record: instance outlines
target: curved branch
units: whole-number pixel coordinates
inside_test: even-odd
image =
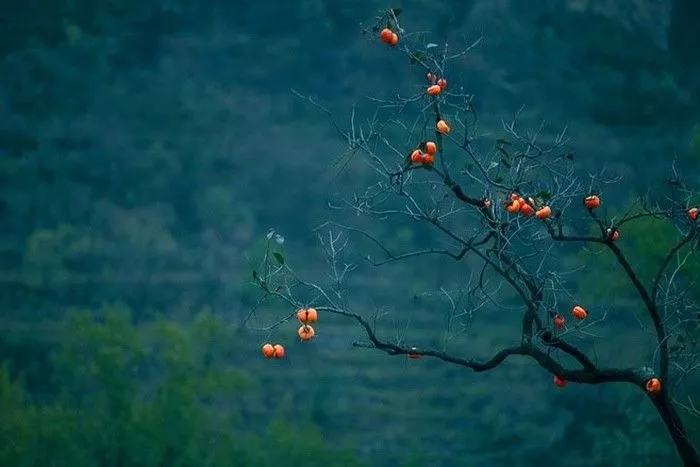
[[[686,245],[692,241],[697,236],[700,229],[694,226],[687,235],[680,240],[677,244],[672,247],[664,259],[652,283],[651,294],[651,299],[655,304],[657,298],[661,279],[665,270],[668,266],[675,255]]]
[[[646,308],[651,319],[657,337],[657,341],[659,348],[659,371],[662,379],[667,379],[669,368],[669,356],[668,341],[664,324],[655,301],[642,283],[638,276],[618,246],[612,241],[606,238],[599,238],[588,236],[569,236],[554,231],[550,224],[546,224],[548,232],[553,240],[567,242],[586,242],[603,244],[612,252],[618,262],[625,272],[637,291]]]
[[[586,357],[571,346],[562,342],[558,344],[578,355],[585,363],[584,369],[576,370],[566,369],[551,356],[527,342],[502,349],[486,360],[466,359],[442,351],[432,350],[423,350],[398,345],[383,341],[379,339],[369,323],[359,315],[330,307],[317,307],[317,309],[350,317],[356,320],[363,328],[371,344],[370,348],[381,350],[391,355],[407,355],[411,354],[436,358],[445,362],[468,368],[476,372],[485,372],[496,368],[512,356],[526,356],[532,358],[543,368],[569,381],[586,384],[597,384],[609,382],[622,382],[634,384],[640,387],[644,386],[645,380],[644,375],[636,369],[599,369]],[[369,347],[366,345],[354,344],[358,347]]]

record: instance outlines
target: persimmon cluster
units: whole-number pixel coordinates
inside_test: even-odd
[[[301,308],[296,313],[296,318],[302,325],[298,328],[297,333],[299,337],[302,341],[307,341],[312,339],[315,335],[315,331],[311,324],[316,323],[318,319],[318,313],[316,309],[312,308]],[[261,349],[264,356],[269,359],[280,359],[285,357],[285,348],[280,344],[265,343]]]
[[[438,78],[434,73],[428,72],[426,77],[429,83],[429,85],[426,90],[426,93],[431,96],[436,96],[443,92],[447,87],[448,83],[446,79],[442,77]]]
[[[552,213],[551,207],[544,205],[539,207],[533,198],[527,198],[527,200],[518,194],[516,193],[512,193],[509,200],[504,201],[504,205],[507,212],[513,214],[520,214],[526,217],[528,217],[534,214],[537,219],[545,219],[550,217]]]
[[[416,164],[433,165],[437,151],[437,146],[435,142],[431,141],[428,141],[421,144],[419,148],[415,149],[411,154],[410,159],[412,163]]]
[[[381,41],[391,46],[396,46],[399,41],[399,36],[388,27],[383,29],[382,29],[379,36]]]

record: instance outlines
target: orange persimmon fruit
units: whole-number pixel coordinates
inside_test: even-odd
[[[395,46],[398,44],[399,40],[399,38],[397,34],[396,33],[392,33],[389,43],[390,46]]]
[[[269,343],[267,343],[263,345],[261,349],[263,354],[266,358],[270,359],[275,357],[275,349],[273,345]]]
[[[698,218],[700,211],[697,207],[692,207],[694,208],[690,208],[687,212],[688,218],[692,221],[696,221]]]
[[[450,126],[443,120],[439,120],[436,125],[436,128],[439,133],[445,134],[449,134],[451,130]]]
[[[302,339],[300,340],[307,341],[311,339],[315,336],[315,331],[313,327],[309,325],[305,324],[298,328],[297,334]]]
[[[533,207],[529,204],[525,202],[525,200],[521,201],[519,200],[517,201],[521,204],[520,208],[520,212],[523,216],[528,217],[532,215],[535,211]]]
[[[383,29],[382,29],[379,35],[380,40],[385,43],[387,44],[391,44],[393,38],[393,34],[394,34],[389,28],[385,28]]]
[[[437,80],[437,85],[443,90],[447,88],[447,80],[443,78],[441,78]]]
[[[423,159],[423,154],[420,149],[416,149],[411,153],[410,158],[411,162],[414,163],[420,163]]]
[[[508,213],[514,214],[519,212],[520,208],[520,204],[518,200],[516,199],[511,202],[511,203],[507,205],[506,209]]]
[[[557,375],[555,375],[553,379],[553,384],[559,388],[563,388],[567,385],[567,381],[563,378]]]
[[[426,89],[426,93],[431,96],[435,96],[439,95],[442,91],[442,88],[436,84],[430,86]]]
[[[556,314],[554,318],[554,326],[559,329],[563,328],[565,324],[565,318],[559,314]]]
[[[423,164],[428,165],[432,165],[434,162],[435,158],[435,154],[428,153],[423,155],[423,161],[422,159]]]
[[[298,321],[304,324],[312,324],[317,322],[318,318],[318,314],[317,310],[313,308],[309,308],[305,309],[301,308],[303,309],[298,310],[296,314]]]
[[[421,356],[418,352],[417,354],[417,349],[416,347],[412,347],[410,352],[407,354],[409,359],[420,359],[421,357]]]
[[[657,378],[654,377],[646,381],[645,388],[648,393],[658,393],[661,389],[661,381]]]
[[[280,344],[276,344],[273,346],[274,352],[273,358],[275,358],[279,359],[284,358],[285,354],[285,350],[283,346]]]
[[[600,206],[601,202],[600,198],[598,196],[594,195],[589,195],[591,196],[587,196],[584,200],[584,203],[585,207],[592,210]]]
[[[577,305],[572,308],[572,315],[577,319],[582,320],[586,319],[587,315],[588,315],[586,310],[580,306]]]
[[[437,151],[437,147],[436,143],[432,141],[429,141],[425,143],[426,152],[429,154],[435,154]]]
[[[551,215],[552,211],[550,207],[548,206],[544,206],[544,207],[540,209],[535,212],[535,215],[537,219],[545,219],[549,217]]]

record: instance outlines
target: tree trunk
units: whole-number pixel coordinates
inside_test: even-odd
[[[670,399],[665,391],[651,397],[653,403],[661,417],[673,441],[684,467],[700,467],[700,456],[696,449],[688,438],[685,427]]]

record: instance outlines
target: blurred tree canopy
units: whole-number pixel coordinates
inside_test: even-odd
[[[130,312],[122,307],[107,307],[99,313],[74,311],[65,324],[60,351],[56,354],[52,374],[59,391],[41,403],[25,392],[20,379],[11,378],[7,365],[0,373],[0,410],[3,422],[0,426],[0,464],[20,467],[59,466],[74,467],[102,465],[155,467],[160,466],[315,466],[344,465],[349,467],[365,465],[349,450],[329,449],[320,431],[314,426],[291,426],[275,420],[264,434],[254,435],[240,420],[241,393],[251,389],[252,380],[230,365],[226,356],[235,349],[229,344],[235,339],[221,321],[208,312],[199,313],[192,324],[183,326],[160,318],[144,327],[134,326]]]

